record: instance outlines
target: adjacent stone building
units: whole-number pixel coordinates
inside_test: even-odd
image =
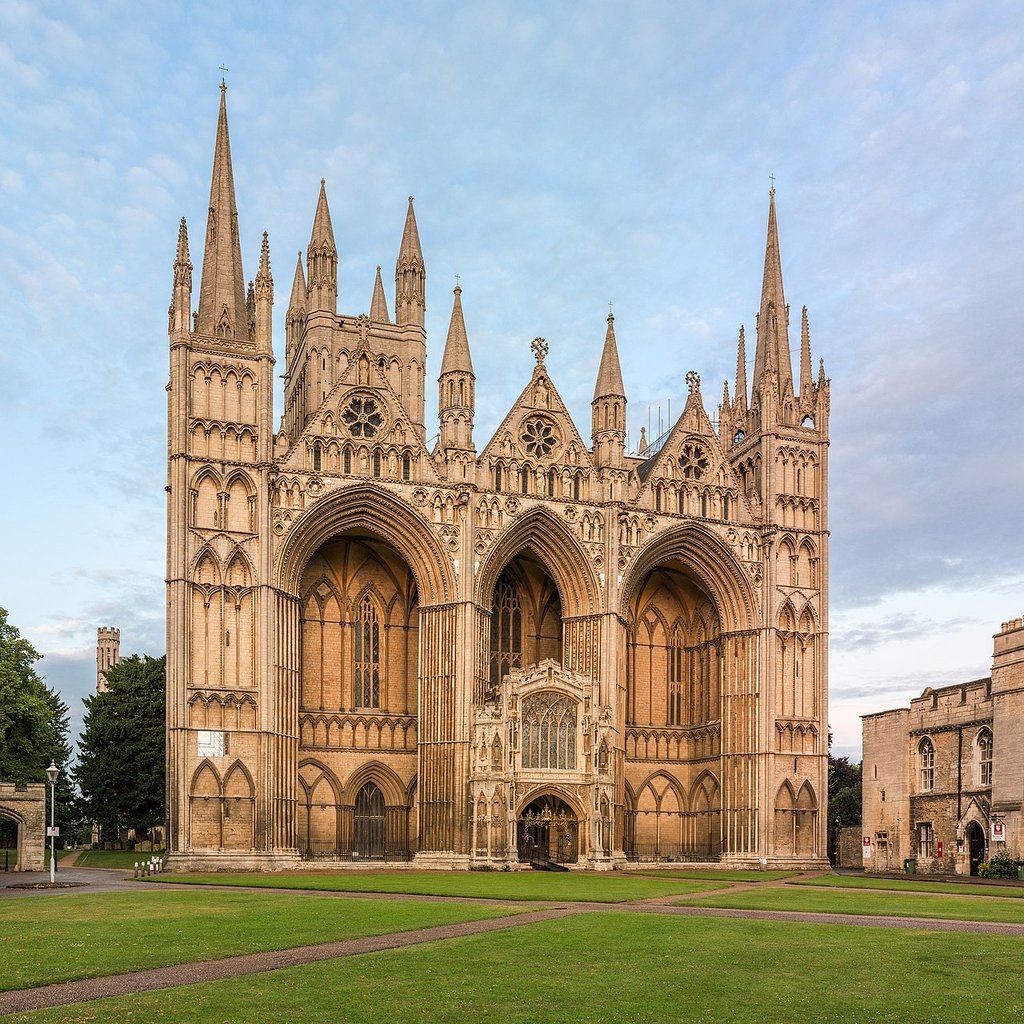
[[[685,408],[666,434],[634,454],[626,451],[626,400],[613,317],[607,318],[593,397],[591,443],[583,441],[546,367],[547,342],[535,338],[520,394],[490,440],[478,448],[474,372],[461,287],[455,288],[438,381],[439,435],[427,423],[426,265],[411,197],[405,211],[390,311],[379,267],[374,282],[343,281],[339,311],[339,261],[325,183],[321,182],[308,246],[295,265],[285,319],[283,417],[274,429],[273,282],[267,234],[248,288],[243,275],[225,98],[222,90],[197,309],[186,225],[181,222],[169,314],[167,553],[169,861],[178,867],[283,867],[312,862],[411,860],[421,866],[513,865],[539,859],[604,869],[631,861],[712,861],[816,866],[824,864],[827,765],[828,481],[829,381],[813,370],[806,308],[800,320],[798,368],[794,375],[773,190],[751,385],[742,328],[734,389],[726,387],[713,424],[695,371],[687,374]]]
[[[902,869],[904,859],[914,858],[918,872],[976,874],[980,862],[1001,850],[1015,857],[1022,857],[1022,808],[1024,804],[1024,618],[1006,622],[995,636],[991,677],[938,688],[928,688],[906,708],[863,716],[863,862],[866,869]]]
[[[97,632],[96,661],[97,674],[96,693],[105,692],[108,688],[106,673],[120,661],[120,632],[118,628],[110,627],[98,627]]]
[[[0,818],[15,822],[16,829],[16,854],[13,860],[15,871],[43,871],[45,863],[47,785],[44,783],[20,784],[0,782]]]

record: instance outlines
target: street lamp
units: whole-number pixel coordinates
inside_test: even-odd
[[[51,822],[50,831],[51,847],[50,878],[51,884],[55,884],[55,838],[56,834],[55,825],[55,783],[59,775],[59,770],[54,761],[51,759],[51,764],[46,771],[50,783],[51,791]]]

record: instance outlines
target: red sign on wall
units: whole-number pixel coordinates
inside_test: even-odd
[[[937,855],[940,859],[943,854],[943,844],[940,840],[937,844]]]

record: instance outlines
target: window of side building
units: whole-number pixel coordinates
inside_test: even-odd
[[[991,731],[987,728],[981,730],[978,735],[977,742],[980,786],[985,787],[992,787],[993,739]]]
[[[919,743],[920,781],[920,787],[922,791],[929,791],[934,788],[935,768],[935,749],[931,739],[926,737]]]
[[[932,823],[928,822],[918,823],[918,857],[929,858],[933,856],[934,842],[934,835]]]

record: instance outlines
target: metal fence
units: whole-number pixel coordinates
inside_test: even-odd
[[[412,858],[412,853],[406,846],[392,846],[385,844],[371,849],[361,850],[340,846],[336,843],[323,841],[309,841],[300,850],[300,859],[309,862],[327,862],[334,861],[357,862],[409,862]]]
[[[705,846],[695,847],[669,843],[634,843],[626,849],[626,860],[637,862],[717,862],[720,858],[720,854]]]

